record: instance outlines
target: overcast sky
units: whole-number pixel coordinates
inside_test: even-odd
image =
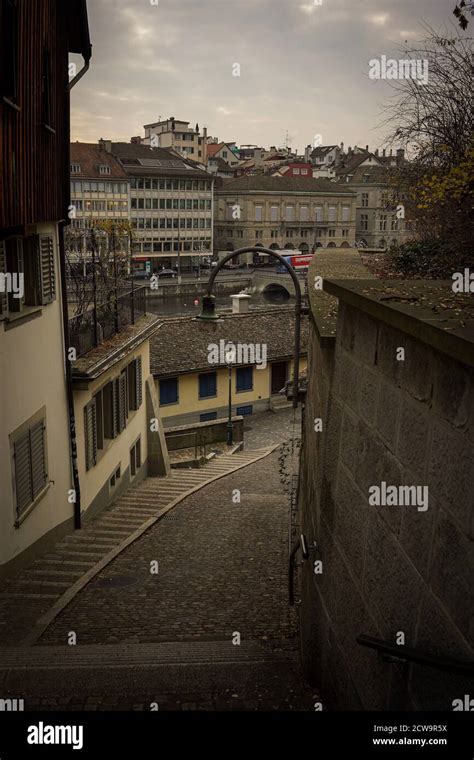
[[[368,79],[368,60],[385,55],[399,58],[398,44],[423,37],[422,21],[444,32],[452,25],[453,0],[277,0],[87,0],[93,53],[90,71],[72,91],[72,139],[93,142],[101,137],[128,141],[132,135],[143,135],[143,125],[171,116],[207,127],[209,135],[243,144],[284,145],[289,134],[289,145],[300,152],[320,134],[324,144],[369,145],[373,150],[383,144],[383,132],[380,128],[380,108],[389,93],[386,82]],[[240,64],[240,77],[233,76],[235,62]]]

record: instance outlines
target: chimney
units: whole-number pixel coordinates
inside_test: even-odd
[[[102,137],[99,141],[99,147],[101,151],[106,151],[107,153],[111,153],[112,151],[112,141],[110,140],[104,140]]]
[[[369,147],[367,144],[365,150],[367,152],[369,152]]]
[[[130,143],[136,145],[140,145],[142,141],[142,138],[139,136],[135,136],[131,138]]]
[[[345,152],[344,151],[344,144],[345,143],[341,142],[340,147],[341,153]]]
[[[383,156],[385,159],[386,155],[386,149],[383,149]]]
[[[232,304],[232,314],[243,314],[249,312],[249,301],[251,297],[247,294],[239,293],[231,296]]]
[[[379,156],[379,151],[378,147],[375,151],[374,155],[377,157]]]

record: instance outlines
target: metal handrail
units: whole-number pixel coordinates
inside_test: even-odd
[[[403,645],[399,645],[362,634],[356,637],[357,643],[361,645],[378,651],[384,659],[394,662],[413,662],[442,671],[470,677],[474,676],[474,663],[461,661],[450,657],[442,657],[417,650]]]
[[[300,536],[295,543],[290,553],[289,560],[289,570],[288,574],[289,592],[289,605],[294,606],[294,560],[299,548],[302,552],[303,561],[308,559],[309,555],[309,552],[306,538],[304,534],[300,534]]]

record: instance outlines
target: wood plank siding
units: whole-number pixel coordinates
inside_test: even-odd
[[[69,180],[70,106],[68,62],[70,52],[90,51],[88,40],[86,4],[75,0],[0,0],[0,66],[3,72],[0,78],[0,235],[5,236],[14,233],[25,234],[26,226],[67,219],[69,200]],[[71,28],[87,31],[82,40],[71,39]],[[12,35],[16,38],[13,43],[6,42]]]

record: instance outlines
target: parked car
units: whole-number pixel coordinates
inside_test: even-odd
[[[168,277],[174,278],[178,275],[177,274],[176,270],[163,268],[163,269],[156,271],[154,274],[159,277],[163,277],[167,278]]]
[[[138,270],[133,273],[133,278],[135,279],[142,280],[146,280],[150,278],[150,274],[148,271],[144,270]]]
[[[240,268],[239,267],[239,265],[231,262],[227,262],[229,263],[224,264],[223,268],[228,269],[232,269],[232,270]]]

